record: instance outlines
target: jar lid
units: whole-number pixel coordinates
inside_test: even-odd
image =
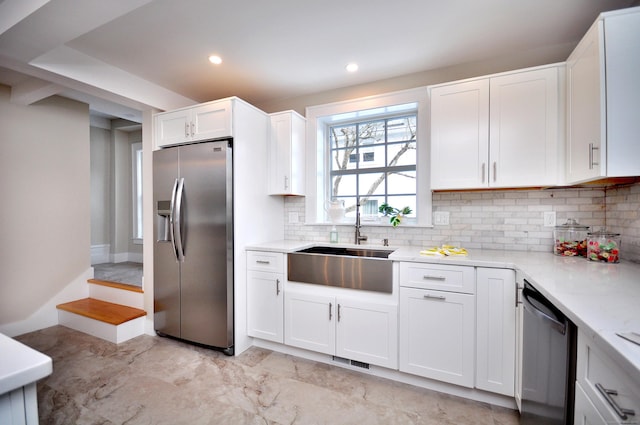
[[[614,237],[618,237],[621,235],[618,233],[609,232],[604,228],[599,229],[601,230],[590,232],[587,234],[588,236],[603,237],[611,238]]]
[[[564,224],[555,226],[556,229],[561,230],[588,230],[589,226],[582,225],[578,223],[575,219],[569,218]]]

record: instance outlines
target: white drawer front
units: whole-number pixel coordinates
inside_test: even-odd
[[[470,266],[451,266],[434,264],[401,262],[400,267],[400,286],[424,289],[430,289],[471,294],[475,294],[475,268]]]
[[[278,252],[256,251],[247,251],[247,269],[250,270],[271,272],[284,273],[283,267],[284,261],[284,254]]]
[[[580,332],[578,343],[577,379],[588,396],[608,423],[635,424],[640,424],[640,383],[633,382],[625,370]],[[625,419],[625,410],[633,410],[635,415],[627,414]]]

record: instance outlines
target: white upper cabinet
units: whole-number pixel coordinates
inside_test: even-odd
[[[568,118],[566,171],[568,183],[578,183],[605,177],[627,177],[640,175],[640,144],[637,139],[640,132],[640,121],[637,116],[640,105],[640,22],[640,8],[603,13],[583,38],[567,60],[567,110]]]
[[[224,99],[219,101],[210,102],[196,106],[158,114],[154,115],[155,135],[155,149],[163,147],[204,140],[227,137],[232,137],[232,99]]]
[[[431,189],[457,189],[487,186],[486,170],[488,159],[489,85],[489,81],[485,79],[431,88]]]
[[[305,145],[306,119],[292,110],[271,114],[271,128],[269,157],[269,195],[304,195],[305,177]]]
[[[555,67],[545,68],[496,77],[490,79],[489,165],[488,170],[489,187],[510,187],[549,186],[558,184],[558,156],[561,152],[560,122],[565,116],[559,112],[559,73],[565,70]]]
[[[546,186],[559,184],[559,164],[558,157],[562,152],[561,124],[563,116],[560,109],[561,102],[560,75],[563,71],[562,67],[554,65],[439,86],[431,88],[431,114],[432,188],[436,190]]]

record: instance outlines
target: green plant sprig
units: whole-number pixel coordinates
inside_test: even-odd
[[[411,214],[412,210],[407,206],[402,209],[392,207],[386,203],[379,206],[379,212],[386,216],[390,216],[390,222],[393,227],[397,227],[401,222],[401,218],[405,215]]]

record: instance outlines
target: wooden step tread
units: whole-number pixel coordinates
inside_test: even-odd
[[[138,286],[116,282],[97,279],[92,278],[87,280],[88,283],[115,288],[126,290],[134,292],[143,293],[143,289]]]
[[[57,308],[66,311],[114,325],[119,325],[126,322],[147,315],[144,310],[91,298],[82,299],[57,305]]]

